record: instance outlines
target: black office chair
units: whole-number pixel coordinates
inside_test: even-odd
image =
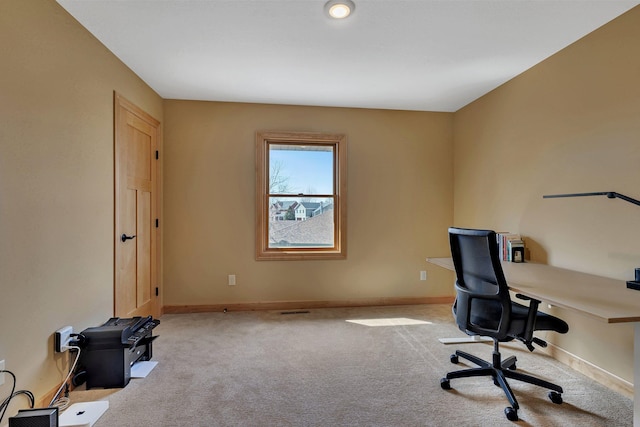
[[[478,230],[455,228],[451,227],[449,231],[451,249],[457,278],[455,286],[456,290],[456,298],[453,308],[454,317],[459,328],[468,335],[479,335],[492,338],[494,342],[493,361],[488,362],[468,353],[458,350],[450,357],[451,363],[458,363],[459,356],[470,361],[480,367],[450,372],[441,381],[441,387],[446,390],[451,389],[450,380],[458,378],[477,376],[491,376],[495,384],[503,389],[511,406],[504,409],[507,419],[517,422],[519,405],[506,379],[510,378],[550,389],[548,396],[552,402],[558,404],[562,403],[562,388],[556,384],[516,371],[516,357],[512,356],[502,361],[498,343],[516,339],[522,341],[532,352],[535,344],[545,347],[547,342],[533,337],[534,330],[547,330],[563,333],[568,332],[568,324],[561,319],[538,311],[539,301],[518,294],[517,297],[529,301],[529,307],[512,301],[501,265],[495,231],[488,230]]]

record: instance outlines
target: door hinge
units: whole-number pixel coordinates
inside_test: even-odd
[[[158,296],[159,296],[159,289],[157,286],[155,289],[155,295]]]
[[[157,149],[155,152],[155,158],[158,159],[159,159],[159,152]]]
[[[159,228],[159,219],[155,219],[155,227],[158,228]]]

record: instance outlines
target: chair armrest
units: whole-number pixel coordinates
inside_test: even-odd
[[[535,299],[521,294],[516,294],[517,298],[530,301],[528,309],[527,319],[525,331],[523,337],[522,335],[522,340],[529,350],[532,351],[534,350],[532,342],[537,341],[542,341],[533,337],[533,333],[535,329],[535,324],[538,311],[538,307],[541,301]],[[544,345],[537,343],[542,346],[546,346],[543,340]]]
[[[535,299],[525,295],[518,293],[516,293],[515,296],[520,299],[524,300],[535,301],[539,304],[541,301]]]

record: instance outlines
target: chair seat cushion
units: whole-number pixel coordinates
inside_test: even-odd
[[[511,302],[512,309],[510,327],[505,336],[495,336],[500,341],[509,341],[517,336],[520,337],[525,333],[529,307],[512,301]],[[536,320],[533,330],[546,330],[553,331],[564,334],[568,332],[569,328],[568,324],[561,319],[543,312],[537,310]],[[472,315],[472,324],[478,324],[497,329],[501,318],[499,308],[496,312],[497,304],[494,308],[488,303],[483,310],[476,310]],[[478,333],[459,327],[462,331],[470,335],[478,335]],[[452,309],[455,318],[457,309],[457,300],[452,307]]]
[[[564,334],[568,332],[569,328],[568,324],[561,319],[538,310],[536,318],[534,330],[549,330]],[[512,315],[511,330],[514,334],[519,335],[523,333],[527,320],[529,307],[512,301]]]

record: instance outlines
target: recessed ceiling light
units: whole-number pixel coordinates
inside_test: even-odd
[[[329,0],[325,5],[325,10],[328,15],[333,18],[338,19],[342,19],[348,17],[355,9],[355,4],[350,0]]]

